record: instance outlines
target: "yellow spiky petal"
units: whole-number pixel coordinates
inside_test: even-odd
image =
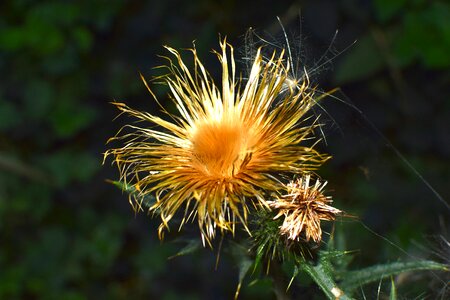
[[[145,195],[156,194],[156,203],[149,209],[161,215],[160,234],[180,208],[184,207],[184,217],[181,224],[190,219],[197,218],[203,239],[209,242],[215,235],[216,229],[234,232],[237,220],[246,226],[248,203],[267,205],[265,197],[280,189],[279,176],[284,174],[299,173],[315,168],[328,158],[304,143],[310,136],[316,124],[301,126],[300,122],[310,108],[315,104],[314,90],[309,87],[307,82],[285,89],[289,66],[284,65],[283,53],[264,60],[259,50],[256,55],[249,76],[244,86],[241,80],[236,80],[236,71],[232,46],[222,40],[220,53],[216,53],[222,68],[222,87],[218,88],[197,56],[196,50],[192,49],[194,64],[192,73],[187,67],[178,52],[172,48],[165,47],[175,57],[175,61],[170,59],[167,67],[169,74],[162,78],[170,90],[170,95],[181,116],[170,115],[172,122],[150,114],[134,110],[121,103],[114,103],[120,110],[161,129],[156,130],[150,127],[124,126],[132,131],[127,134],[120,133],[115,139],[124,140],[124,146],[106,151],[106,156],[113,155],[121,173],[121,180],[135,186],[140,192],[135,198],[135,208],[140,210],[140,201]]]

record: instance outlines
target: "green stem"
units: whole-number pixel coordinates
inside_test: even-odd
[[[352,298],[344,294],[344,292],[337,286],[332,277],[330,273],[326,271],[322,264],[313,265],[309,263],[305,262],[301,264],[301,268],[311,277],[322,290],[329,299],[350,300]]]

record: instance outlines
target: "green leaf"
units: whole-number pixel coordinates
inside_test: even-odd
[[[311,277],[322,290],[329,299],[336,299],[345,300],[352,299],[343,292],[337,285],[334,281],[332,272],[329,268],[325,267],[320,263],[316,265],[312,265],[311,263],[303,261],[299,262],[301,268]]]
[[[349,293],[353,292],[356,289],[363,285],[380,280],[382,278],[392,276],[401,273],[410,271],[431,270],[449,271],[448,266],[432,261],[422,260],[417,261],[407,262],[397,262],[386,264],[373,266],[359,270],[344,272],[340,277],[344,279],[341,283],[342,288]]]
[[[353,251],[336,250],[332,248],[328,248],[330,249],[320,251],[320,259],[324,260],[324,259],[328,261],[332,261],[333,259],[341,257],[353,252]]]
[[[119,188],[123,191],[128,193],[132,193],[136,192],[136,190],[134,186],[123,182],[121,181],[110,181],[112,184]]]
[[[239,266],[239,274],[238,285],[236,289],[235,295],[235,299],[237,299],[244,279],[250,269],[250,268],[253,263],[253,261],[245,255],[243,255],[240,257]]]
[[[183,248],[174,255],[169,257],[169,259],[173,259],[173,258],[190,254],[196,251],[201,248],[202,245],[200,240],[198,239],[191,239]]]
[[[287,287],[287,291],[289,289],[292,284],[292,283],[299,273],[300,269],[296,264],[294,267],[294,270],[289,283]]]
[[[261,245],[258,245],[255,258],[254,266],[254,270],[255,272],[256,268],[260,265],[265,254],[265,248],[263,243],[259,244]]]
[[[385,63],[383,58],[379,51],[377,46],[373,38],[370,34],[367,34],[359,39],[354,46],[338,65],[335,74],[334,82],[338,85],[342,85],[342,84],[365,79],[379,71],[385,67]]]
[[[396,300],[397,298],[397,293],[395,283],[392,277],[391,278],[391,287],[390,296],[390,300]]]
[[[138,193],[139,193],[133,185],[129,184],[119,181],[108,181],[110,182],[114,185],[118,187],[123,191],[133,196],[139,197]],[[146,194],[148,195],[144,195],[140,196],[140,204],[141,206],[149,208],[153,206],[156,201],[156,197],[154,195]]]
[[[228,248],[233,259],[238,266],[239,271],[238,284],[235,293],[235,299],[237,299],[244,279],[248,273],[251,267],[255,262],[249,255],[249,244],[245,243],[238,243],[231,241]]]

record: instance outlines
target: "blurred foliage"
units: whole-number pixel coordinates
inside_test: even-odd
[[[104,143],[124,122],[111,122],[117,113],[107,103],[115,98],[156,113],[157,107],[139,80],[138,71],[149,75],[151,67],[158,65],[156,54],[163,54],[162,43],[177,47],[190,47],[194,39],[201,56],[208,59],[208,51],[217,46],[217,33],[229,36],[230,41],[238,40],[248,27],[266,28],[270,33],[281,34],[275,16],[279,15],[289,30],[298,31],[297,14],[301,7],[304,27],[309,30],[305,55],[315,57],[316,50],[330,42],[333,30],[342,29],[335,46],[345,48],[356,38],[358,42],[335,59],[335,71],[318,78],[324,90],[338,83],[348,96],[426,178],[448,199],[450,147],[448,121],[450,117],[450,6],[447,1],[400,0],[396,1],[306,1],[279,3],[271,1],[240,3],[236,1],[146,1],[100,0],[61,1],[3,0],[0,6],[0,299],[230,299],[239,281],[239,269],[230,255],[224,254],[215,270],[215,252],[207,249],[188,257],[174,257],[183,246],[170,241],[179,235],[174,231],[162,245],[156,238],[156,224],[143,214],[136,216],[129,207],[125,196],[104,179],[117,179],[114,168],[101,168]],[[445,234],[438,221],[443,213],[442,206],[419,179],[410,172],[355,110],[344,110],[342,104],[330,103],[327,110],[337,121],[345,136],[339,136],[330,130],[327,149],[335,158],[323,172],[335,192],[335,203],[361,218],[363,222],[413,255],[419,250],[412,248],[412,239],[426,245],[425,234]],[[343,236],[352,233],[345,241],[347,249],[358,249],[361,253],[351,262],[352,266],[367,266],[374,262],[393,260],[404,255],[380,238],[376,238],[356,221],[337,225]],[[442,288],[433,276],[423,275],[418,285],[407,275],[395,288],[395,294],[415,297],[424,291]],[[271,299],[271,281],[247,282],[243,280],[241,299]],[[298,294],[307,293],[305,279],[300,277],[297,284]],[[382,290],[388,296],[393,287],[386,281]],[[156,92],[164,102],[164,89],[155,88]]]
[[[336,83],[341,84],[357,80],[363,80],[385,68],[405,68],[417,62],[430,69],[445,69],[450,67],[450,57],[448,53],[450,46],[450,3],[442,1],[437,1],[378,0],[374,2],[374,11],[377,21],[366,33],[361,36],[350,54],[345,57],[336,73]]]

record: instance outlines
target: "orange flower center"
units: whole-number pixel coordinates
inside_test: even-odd
[[[195,165],[201,172],[208,176],[222,178],[229,178],[238,173],[244,159],[249,152],[248,142],[249,136],[248,131],[239,122],[235,123],[223,121],[218,122],[204,123],[197,127],[197,129],[191,140],[193,147],[193,153]]]

